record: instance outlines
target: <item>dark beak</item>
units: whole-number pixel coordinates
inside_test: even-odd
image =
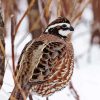
[[[74,31],[74,29],[71,25],[69,29],[71,30],[69,31]]]

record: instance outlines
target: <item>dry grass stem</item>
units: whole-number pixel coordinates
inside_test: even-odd
[[[32,0],[30,4],[29,5],[29,6],[25,12],[22,17],[19,21],[16,27],[15,32],[16,34],[18,30],[18,28],[19,28],[21,23],[25,17],[29,12],[32,6],[34,5],[35,1],[36,0]]]
[[[49,8],[52,0],[48,0],[48,1],[45,6],[44,9],[44,14],[45,16],[43,17],[47,17],[45,18],[48,24],[49,12]],[[34,23],[29,30],[30,30],[31,33],[35,28],[36,30],[37,25],[41,19],[40,20],[40,16],[38,16],[36,21]],[[41,22],[42,22],[42,21],[41,20]]]
[[[80,100],[79,95],[78,96],[77,92],[74,87],[71,81],[69,84],[69,88],[71,92],[76,100]]]
[[[23,99],[26,100],[26,97],[24,92],[17,80],[14,74],[13,77],[15,84],[20,91],[19,91],[22,95]],[[9,98],[12,100],[17,100],[12,96]],[[13,92],[12,91],[12,93],[13,93]]]
[[[82,3],[79,8],[77,9],[78,11],[78,13],[72,17],[71,22],[73,23],[77,20],[79,20],[84,10],[88,5],[91,1],[92,0],[87,0],[83,2]],[[81,9],[81,5],[83,6]],[[86,3],[86,1],[87,1],[87,2]]]
[[[12,61],[13,71],[15,74],[15,63],[14,50],[14,40],[15,36],[14,38],[15,30],[15,18],[12,14],[11,19],[11,45],[12,57]]]
[[[2,43],[2,42],[0,38],[0,48],[4,55],[5,55],[5,49]]]

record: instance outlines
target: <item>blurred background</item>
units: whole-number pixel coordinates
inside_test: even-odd
[[[40,36],[43,31],[50,22],[60,16],[64,16],[70,20],[75,30],[72,35],[72,42],[74,47],[75,61],[74,72],[71,81],[68,86],[64,89],[56,93],[49,97],[49,100],[100,100],[100,77],[99,79],[100,73],[100,0],[0,0],[0,88],[1,86],[0,93],[0,100],[8,100],[9,97],[13,89],[14,85],[13,76],[12,76],[15,69],[13,65],[14,62],[16,67],[17,63],[17,62],[22,50],[27,42]],[[31,93],[29,98],[27,99],[30,100],[46,100],[47,98],[38,96],[33,93]]]

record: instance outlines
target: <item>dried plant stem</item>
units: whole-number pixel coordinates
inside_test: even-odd
[[[29,99],[32,100],[33,100],[32,96],[33,95],[29,94]]]
[[[46,100],[49,100],[48,96],[47,98],[46,96]]]
[[[1,39],[0,42],[0,48],[3,54],[5,55],[5,49],[3,45]]]
[[[46,21],[48,21],[49,13],[49,8],[52,0],[48,0],[46,6],[44,8],[44,17],[46,17]],[[37,26],[37,25],[41,19],[40,20],[40,16],[39,15],[37,19],[34,23],[36,24],[33,24],[31,28],[29,30],[31,33]],[[41,20],[41,22],[42,22],[42,21]]]
[[[35,2],[35,0],[32,0],[30,4],[29,5],[29,6],[25,12],[20,20],[17,25],[15,31],[16,34],[21,23],[25,17],[28,13]]]
[[[79,12],[74,16],[72,17],[71,21],[72,23],[76,21],[76,20],[80,18],[84,10],[91,1],[92,0],[87,0],[87,2],[82,4],[84,4],[84,6],[82,8],[80,7],[81,8]]]
[[[71,92],[76,100],[80,100],[79,95],[78,96],[77,92],[74,87],[71,81],[69,84],[69,88]]]
[[[15,77],[15,62],[14,49],[14,41],[15,27],[15,19],[13,15],[11,17],[11,43],[12,55],[12,59],[13,73],[13,78],[15,83],[15,87],[16,85],[17,87],[20,91],[18,92],[21,92],[22,96],[23,96],[24,100],[26,100],[26,97],[19,83],[18,83],[16,78]],[[15,99],[11,94],[10,100],[15,100]],[[12,93],[13,95],[13,92]]]
[[[12,61],[13,71],[15,74],[15,63],[14,50],[14,40],[15,28],[15,20],[13,14],[11,17],[11,45],[12,57]]]
[[[57,7],[58,11],[57,9],[57,15],[60,16],[61,16],[61,7],[60,3],[61,5],[61,0],[57,0]]]
[[[14,74],[13,77],[15,84],[16,82],[15,87],[16,85],[15,89],[16,87],[20,90],[19,93],[21,93],[22,96],[24,100],[26,100],[26,97],[24,92],[17,80]],[[9,100],[15,100],[17,99],[13,96],[14,90],[11,95]]]
[[[40,16],[38,16],[37,20],[34,22],[35,24],[34,23],[30,29],[30,32],[32,32],[37,25],[37,24],[40,20]]]
[[[50,3],[51,5],[52,0],[48,0],[46,5],[44,9],[44,14],[46,17],[47,18],[48,18],[50,14],[49,11]]]

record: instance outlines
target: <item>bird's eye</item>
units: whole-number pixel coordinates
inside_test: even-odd
[[[68,25],[64,24],[63,23],[62,28],[67,28],[67,26]]]
[[[54,28],[50,28],[49,31],[49,32],[53,32]]]

